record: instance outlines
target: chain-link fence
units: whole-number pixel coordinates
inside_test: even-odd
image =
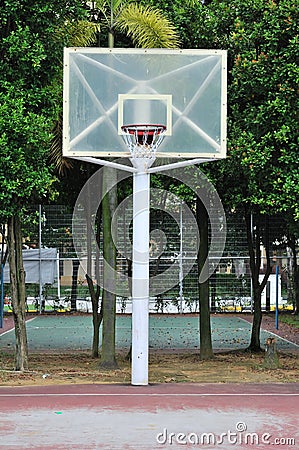
[[[31,259],[35,259],[35,281],[27,284],[27,303],[28,311],[64,311],[70,308],[71,300],[75,300],[77,309],[90,312],[91,306],[90,295],[86,279],[86,273],[90,273],[92,279],[100,284],[103,276],[102,234],[97,232],[96,219],[94,226],[89,229],[82,210],[82,218],[75,225],[82,238],[81,252],[75,251],[73,239],[72,211],[65,206],[52,205],[34,208],[34,219],[24,230],[24,249],[30,253],[30,249],[37,251]],[[151,210],[150,259],[151,294],[150,301],[150,311],[179,313],[199,311],[199,294],[197,250],[196,244],[198,231],[194,227],[194,219],[187,215],[180,204],[174,204],[170,212]],[[230,212],[226,217],[227,228],[225,248],[215,271],[210,277],[210,302],[212,312],[232,312],[252,311],[252,291],[246,229],[243,218]],[[292,255],[282,238],[279,242],[280,231],[274,232],[281,225],[274,220],[271,226],[271,258],[273,265],[273,270],[262,296],[263,308],[274,309],[278,295],[279,308],[293,309]],[[117,312],[130,313],[132,308],[130,294],[132,231],[131,212],[126,209],[119,211],[114,234],[117,251]],[[55,268],[52,280],[43,283],[41,275],[47,264],[53,264],[54,259]],[[9,310],[10,286],[6,279],[4,301],[6,310]],[[42,251],[38,251],[45,248],[56,249],[54,258],[44,257]],[[261,277],[265,271],[266,257],[262,248]],[[210,267],[217,258],[213,254],[209,261]],[[277,265],[280,271],[278,277],[275,272]],[[98,245],[94,237],[98,234]],[[157,284],[163,287],[157,291]]]

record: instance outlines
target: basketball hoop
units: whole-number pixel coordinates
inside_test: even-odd
[[[123,134],[123,138],[133,158],[141,158],[154,159],[156,151],[160,144],[162,143],[166,129],[166,125],[154,124],[150,124],[146,125],[142,124],[133,124],[131,125],[123,125],[121,128]]]

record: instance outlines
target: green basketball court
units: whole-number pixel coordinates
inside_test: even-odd
[[[28,343],[30,351],[51,350],[86,350],[91,348],[92,336],[92,315],[58,315],[52,316],[42,315],[35,317],[27,322]],[[187,315],[150,315],[150,322],[149,345],[151,349],[163,349],[176,350],[199,349],[199,316]],[[212,316],[211,321],[213,345],[214,350],[229,350],[245,348],[249,345],[251,332],[251,324],[241,318],[234,316]],[[118,315],[116,322],[116,344],[118,349],[129,349],[131,342],[131,315]],[[10,330],[0,336],[0,345],[2,350],[14,347],[15,340],[14,331]],[[277,346],[279,350],[292,350],[299,349],[297,345],[277,336]],[[271,333],[261,330],[261,341],[262,347]]]

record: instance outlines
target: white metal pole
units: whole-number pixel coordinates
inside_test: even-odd
[[[89,162],[93,164],[115,168],[121,170],[122,170],[133,173],[138,171],[135,167],[127,166],[123,164],[117,163],[112,161],[104,160],[94,157],[76,157],[70,156],[69,158],[86,162]]]
[[[149,337],[149,212],[150,190],[150,175],[144,171],[133,174],[133,251],[132,304],[132,376],[131,385],[148,385],[148,359]]]
[[[150,173],[157,173],[163,171],[190,166],[188,165],[193,165],[200,164],[206,162],[214,161],[216,159],[193,158],[195,159],[180,161],[168,164],[157,166],[148,169],[149,174]]]
[[[180,307],[180,314],[184,313],[183,312],[183,228],[182,207],[182,202],[180,205],[180,244],[179,265],[179,287]]]

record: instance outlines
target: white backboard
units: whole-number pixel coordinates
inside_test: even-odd
[[[161,157],[204,158],[211,159],[226,158],[226,87],[227,83],[226,50],[195,50],[79,48],[66,48],[64,58],[64,103],[63,152],[64,156],[130,157],[121,135],[121,126],[131,124],[161,124],[166,126],[166,135],[156,155]]]

